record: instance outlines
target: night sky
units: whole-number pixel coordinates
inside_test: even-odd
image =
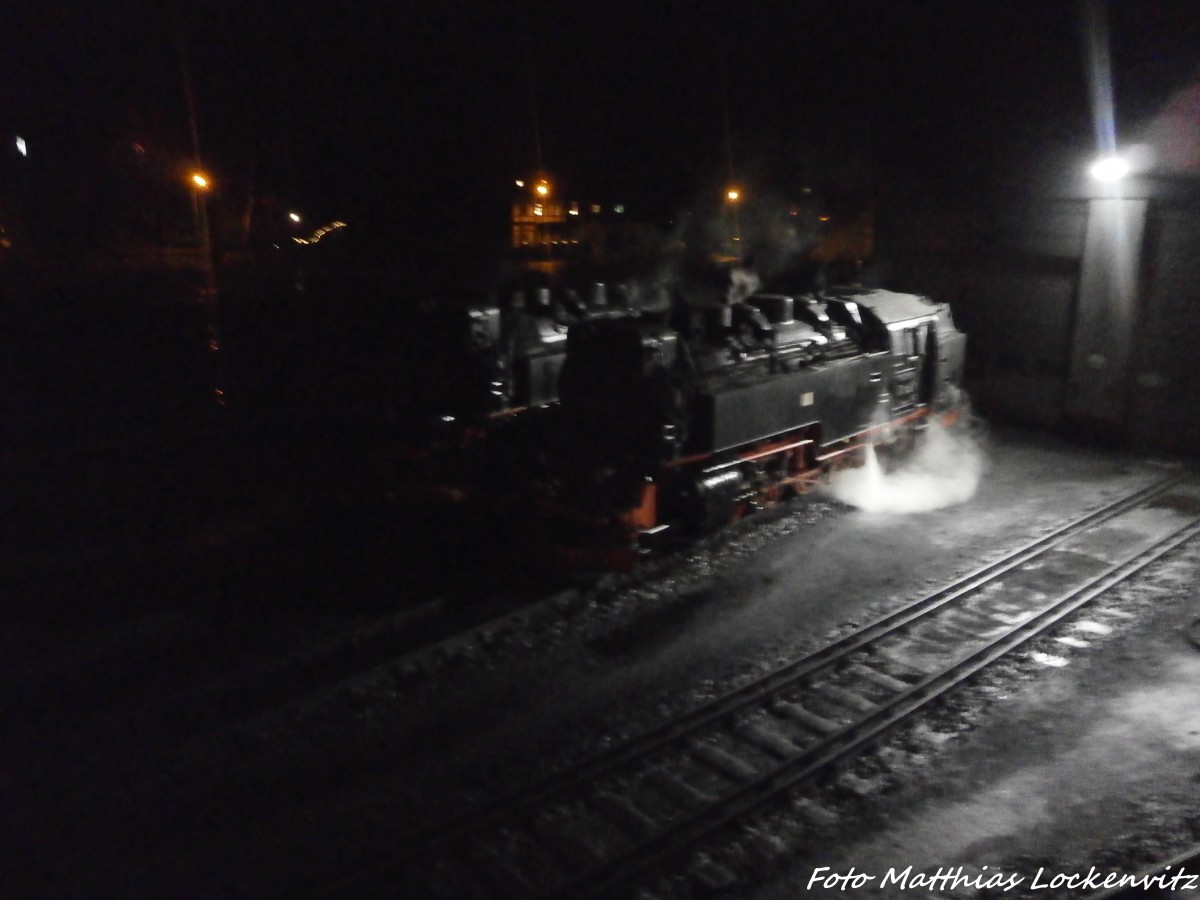
[[[811,181],[852,191],[905,180],[961,188],[1005,172],[1051,145],[1089,147],[1093,138],[1081,49],[1080,8],[1075,2],[949,2],[629,3],[497,2],[402,3],[274,2],[161,4],[137,0],[121,3],[31,3],[7,6],[0,86],[0,132],[26,134],[32,152],[56,154],[75,167],[128,141],[186,158],[190,147],[176,36],[182,34],[195,86],[203,157],[227,189],[247,183],[305,209],[313,218],[338,217],[392,234],[435,231],[471,240],[502,234],[513,180],[536,168],[536,117],[544,166],[572,195],[623,202],[638,218],[662,223],[723,184],[728,163],[723,116],[726,95],[734,172],[785,186]],[[1132,128],[1198,75],[1200,7],[1191,1],[1128,0],[1108,7],[1119,127]]]

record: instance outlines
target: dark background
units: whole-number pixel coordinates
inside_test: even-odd
[[[543,166],[567,192],[625,204],[635,219],[662,225],[722,186],[727,177],[724,114],[727,107],[734,176],[862,193],[904,187],[951,199],[1009,182],[1050,148],[1093,146],[1079,3],[1069,2],[810,2],[785,4],[621,2],[595,4],[470,2],[388,4],[284,2],[163,4],[130,2],[9,5],[0,64],[0,127],[28,139],[31,163],[55,169],[67,205],[104,201],[107,179],[91,174],[136,142],[166,160],[192,155],[179,46],[190,62],[203,160],[217,178],[216,203],[252,190],[300,207],[312,223],[340,217],[381,252],[452,257],[504,245],[512,182],[538,167],[538,129]],[[1195,3],[1139,1],[1107,4],[1119,134],[1135,128],[1195,75],[1200,51]]]

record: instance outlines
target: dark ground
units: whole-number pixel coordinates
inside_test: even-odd
[[[1133,490],[1162,471],[1154,463],[1008,431],[977,441],[984,453],[978,490],[960,504],[919,513],[866,513],[817,496],[745,525],[632,578],[583,583],[529,606],[542,592],[496,587],[477,569],[472,589],[422,536],[343,508],[336,518],[311,517],[301,530],[284,515],[238,539],[145,565],[93,566],[57,580],[42,571],[37,605],[24,604],[7,616],[3,794],[10,816],[9,871],[26,896],[267,896],[341,877],[396,842],[753,677],[1089,508]],[[1195,794],[1195,667],[1177,632],[1195,608],[1192,548],[1135,587],[1128,628],[1069,653],[1064,669],[1028,662],[968,693],[897,768],[903,786],[854,804],[830,804],[829,843],[780,830],[794,845],[764,873],[779,872],[781,897],[815,865],[897,866],[957,862],[1025,869],[1036,859],[1074,867],[1091,856],[1113,866],[1187,843]],[[499,615],[493,623],[421,650],[467,624]],[[1006,739],[1015,729],[1041,736],[1037,744]],[[949,824],[983,815],[983,830]]]

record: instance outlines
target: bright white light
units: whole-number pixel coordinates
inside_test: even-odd
[[[298,213],[290,212],[287,217],[294,223],[298,223],[301,221],[301,217]]]
[[[15,139],[15,145],[17,150],[23,157],[27,157],[27,144],[23,137],[17,136]]]
[[[1130,170],[1129,162],[1120,156],[1109,156],[1097,160],[1090,169],[1091,176],[1099,181],[1110,182],[1119,180],[1126,176]]]

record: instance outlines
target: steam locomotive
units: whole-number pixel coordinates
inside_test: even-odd
[[[666,295],[661,289],[594,283],[584,293],[572,288],[545,284],[511,285],[489,298],[465,298],[420,309],[406,330],[412,342],[403,350],[409,372],[406,406],[393,412],[399,434],[393,488],[407,499],[460,501],[477,491],[481,480],[504,476],[509,455],[525,454],[523,448],[543,432],[559,398],[559,379],[568,351],[568,330],[583,324],[633,317],[666,307]]]
[[[570,327],[558,388],[560,404],[540,489],[543,510],[589,535],[577,544],[588,549],[589,561],[625,568],[642,552],[674,533],[709,531],[793,493],[804,492],[831,469],[852,460],[866,444],[904,445],[935,416],[950,418],[957,413],[967,337],[954,327],[949,308],[917,295],[855,288],[837,288],[815,293],[755,293],[735,301],[678,305],[667,318],[629,316],[582,321]]]

